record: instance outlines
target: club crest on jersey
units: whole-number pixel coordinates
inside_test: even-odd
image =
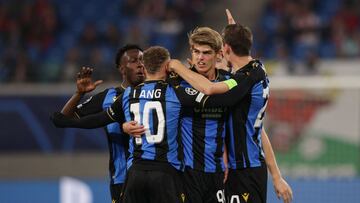
[[[187,87],[186,89],[185,87],[185,92],[189,95],[195,95],[199,92],[198,91],[192,88]]]

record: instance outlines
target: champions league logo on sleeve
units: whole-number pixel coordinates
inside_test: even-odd
[[[187,87],[186,89],[185,87],[185,92],[189,95],[195,95],[199,92],[198,91],[192,88]]]

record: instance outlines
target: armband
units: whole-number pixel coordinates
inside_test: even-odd
[[[233,79],[229,79],[223,82],[228,86],[229,90],[230,90],[236,86],[237,86],[237,84],[236,80]]]

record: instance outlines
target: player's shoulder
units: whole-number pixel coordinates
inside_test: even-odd
[[[97,94],[99,98],[105,99],[109,97],[113,98],[116,97],[117,97],[122,94],[125,90],[124,88],[120,87],[111,87],[107,88],[101,92]]]
[[[257,80],[261,80],[263,78],[267,76],[265,68],[263,64],[260,60],[255,59],[253,60],[252,60],[244,67],[237,72],[236,74],[244,74]]]
[[[266,74],[265,66],[264,65],[260,60],[256,59],[255,59],[249,62],[249,69],[251,70],[253,69],[258,70],[259,74],[260,73]]]
[[[114,96],[115,94],[115,89],[112,87],[108,87],[110,88],[107,88],[95,94],[92,94],[84,103],[94,102],[98,101],[99,102],[103,102],[101,101],[105,100],[106,96],[110,93],[114,92]]]
[[[166,80],[166,82],[173,86],[176,86],[181,84],[182,82],[183,81],[184,81],[182,77],[175,73],[171,73]]]
[[[119,95],[120,94],[124,91],[124,89],[119,87],[110,87],[106,88],[99,92],[93,95],[93,97],[104,97],[109,94]]]

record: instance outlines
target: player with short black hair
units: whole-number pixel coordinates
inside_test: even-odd
[[[232,47],[232,51],[238,56],[248,56],[250,55],[250,51],[253,43],[253,36],[251,31],[248,27],[240,25],[234,24],[228,24],[224,29],[222,35],[223,33],[223,40],[224,44],[228,44]]]
[[[120,94],[124,92],[125,88],[129,86],[135,86],[144,81],[145,77],[144,68],[142,61],[142,50],[138,45],[130,44],[119,49],[116,55],[115,61],[116,67],[119,71],[123,80],[119,87],[114,87],[108,88],[101,92],[92,96],[82,103],[78,105],[83,95],[94,90],[103,81],[92,81],[91,76],[93,69],[84,67],[78,74],[77,81],[77,91],[64,106],[61,112],[65,115],[70,116],[75,116],[79,118],[100,112],[109,107]],[[105,130],[108,143],[109,155],[110,194],[111,192],[112,203],[120,203],[120,197],[126,174],[126,160],[128,156],[128,137],[123,135],[123,134],[118,123],[111,123],[104,128]]]

